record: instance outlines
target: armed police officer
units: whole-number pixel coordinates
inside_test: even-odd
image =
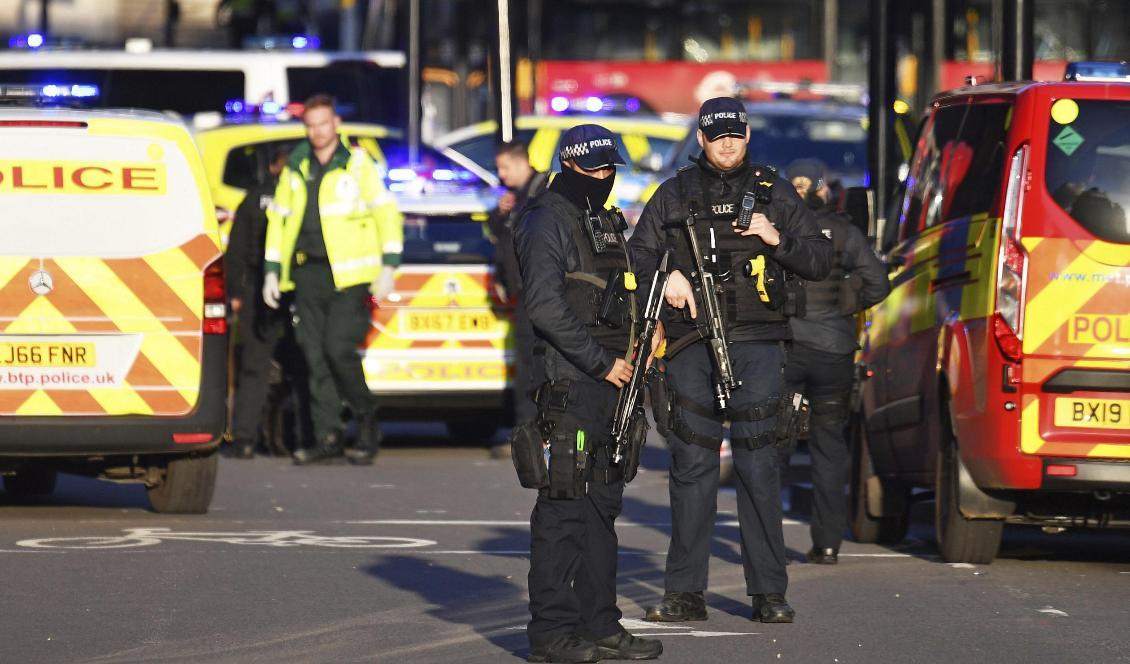
[[[662,249],[674,250],[674,268],[664,295],[674,310],[667,320],[667,372],[671,409],[657,408],[657,417],[670,417],[672,535],[666,565],[664,598],[644,616],[651,621],[706,620],[704,599],[719,480],[719,457],[724,421],[729,421],[736,479],[742,556],[747,592],[752,598],[753,620],[791,623],[795,613],[785,600],[787,580],[776,440],[799,420],[799,396],[784,398],[785,343],[790,337],[788,318],[798,306],[796,279],[822,279],[830,270],[832,247],[793,188],[769,167],[748,163],[749,133],[744,105],[734,98],[713,98],[701,104],[697,136],[703,154],[661,185],[646,207],[629,244],[633,261],[642,266],[651,265]]]
[[[811,422],[808,440],[814,496],[810,526],[812,547],[806,555],[810,562],[835,565],[847,520],[847,508],[844,492],[850,466],[850,454],[844,431],[849,413],[849,403],[854,377],[854,353],[858,349],[856,319],[858,313],[882,301],[890,292],[887,270],[869,247],[864,236],[846,215],[839,213],[829,201],[826,167],[817,159],[799,159],[787,165],[786,175],[807,206],[814,211],[821,230],[832,242],[835,256],[832,271],[825,279],[805,283],[805,314],[790,319],[793,341],[786,367],[786,380],[790,388],[805,393],[811,404]]]
[[[295,147],[280,177],[274,200],[268,210],[263,297],[267,305],[277,309],[281,292],[295,291],[295,333],[308,365],[313,426],[317,444],[294,453],[295,464],[326,463],[344,454],[352,464],[369,464],[377,452],[380,440],[375,399],[367,387],[358,350],[370,327],[370,295],[383,298],[391,292],[403,245],[402,218],[374,162],[362,148],[349,149],[337,134],[341,121],[330,97],[318,94],[305,102],[303,117],[307,139]],[[360,423],[357,442],[348,451],[342,446],[341,415],[343,397]]]
[[[600,659],[653,659],[663,652],[660,641],[634,637],[618,623],[622,615],[616,604],[617,537],[613,525],[622,508],[624,468],[611,460],[610,428],[618,390],[630,380],[634,368],[625,358],[633,334],[635,303],[631,291],[634,286],[622,232],[628,227],[619,211],[603,209],[615,178],[615,164],[623,164],[612,132],[592,124],[576,126],[564,134],[559,155],[562,167],[545,192],[527,205],[514,235],[526,309],[535,333],[534,357],[545,382],[537,390],[538,422],[518,426],[512,439],[512,451],[522,485],[540,490],[531,517],[531,561],[528,581],[531,618],[527,630],[531,662],[591,662]]]

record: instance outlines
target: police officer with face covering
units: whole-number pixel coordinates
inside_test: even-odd
[[[704,599],[719,477],[719,453],[725,421],[730,423],[746,590],[752,598],[752,619],[764,622],[792,622],[795,613],[785,600],[787,581],[778,459],[778,412],[783,423],[793,421],[784,408],[784,379],[785,345],[791,335],[787,317],[797,305],[791,284],[800,279],[822,279],[830,270],[832,247],[793,188],[770,168],[747,161],[749,132],[743,103],[726,97],[707,100],[700,108],[698,138],[703,154],[661,185],[646,207],[629,244],[633,261],[642,266],[652,265],[664,248],[673,250],[674,268],[664,295],[672,310],[667,320],[667,375],[671,409],[656,408],[657,417],[669,417],[671,460],[669,491],[672,509],[672,535],[666,564],[665,593],[660,604],[648,609],[645,618],[651,621],[706,620]],[[690,232],[695,233],[703,266],[721,286],[718,301],[734,378],[740,383],[723,407],[716,397],[719,377],[714,354],[704,337],[702,281],[691,253]],[[742,210],[748,229],[737,226]]]
[[[811,522],[812,547],[807,554],[808,561],[821,564],[835,564],[847,521],[847,506],[844,493],[850,467],[850,453],[844,431],[849,413],[849,403],[854,377],[854,353],[858,349],[856,319],[858,313],[882,301],[890,292],[887,270],[867,244],[866,237],[830,201],[824,163],[815,159],[798,159],[787,166],[786,175],[807,206],[813,210],[822,232],[831,240],[834,250],[834,266],[826,279],[805,283],[805,314],[789,319],[794,338],[786,368],[786,380],[790,388],[805,393],[811,403],[811,424],[808,439],[814,495]]]
[[[622,216],[603,208],[615,178],[615,164],[623,164],[614,135],[603,127],[587,124],[571,128],[562,138],[560,156],[563,171],[555,176],[545,193],[529,202],[518,224],[514,240],[522,279],[524,303],[535,333],[534,360],[542,381],[535,398],[539,410],[536,423],[517,426],[511,444],[522,485],[540,489],[531,518],[531,559],[528,581],[531,618],[527,630],[531,662],[591,662],[600,659],[653,659],[663,652],[660,641],[634,637],[619,624],[621,613],[616,604],[617,537],[613,525],[622,508],[624,466],[613,463],[610,429],[619,389],[631,378],[633,366],[625,359],[633,334],[636,311],[623,232],[628,227]],[[542,455],[548,459],[548,478],[530,479],[523,471],[546,473]],[[600,306],[613,293],[616,306]]]

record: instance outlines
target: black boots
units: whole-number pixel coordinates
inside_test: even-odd
[[[598,649],[600,660],[646,660],[658,658],[663,652],[662,644],[659,640],[636,637],[624,630],[616,634],[594,642]]]
[[[335,432],[325,436],[319,443],[312,447],[298,450],[292,455],[295,465],[309,465],[330,463],[342,457],[344,451],[340,439],[340,433]]]
[[[353,446],[345,450],[345,456],[350,463],[356,465],[371,465],[379,450],[383,436],[381,432],[375,411],[359,417],[359,423],[358,438]]]
[[[751,620],[764,623],[792,623],[796,613],[787,603],[783,595],[778,593],[770,593],[768,594],[756,594],[752,596],[752,613]]]
[[[574,664],[596,662],[601,658],[599,649],[594,643],[574,635],[570,635],[557,638],[546,645],[531,649],[527,657],[527,662],[546,662]]]
[[[837,564],[838,560],[838,553],[836,549],[828,547],[819,547],[813,546],[806,555],[808,562],[818,564],[829,564],[827,565]]]
[[[646,621],[656,622],[706,621],[707,617],[706,607],[703,592],[667,592],[664,596],[659,605],[649,608],[644,616]]]

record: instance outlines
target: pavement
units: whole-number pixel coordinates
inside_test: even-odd
[[[396,427],[375,466],[294,467],[285,459],[223,460],[212,510],[205,516],[167,516],[150,512],[143,488],[63,475],[55,495],[17,504],[0,492],[0,662],[517,662],[526,656],[528,521],[534,495],[518,486],[508,459],[493,460],[483,448],[452,446],[438,424]],[[1035,529],[1009,526],[999,560],[984,566],[943,564],[934,554],[931,503],[916,504],[910,538],[894,548],[845,542],[839,566],[819,566],[802,562],[810,543],[804,513],[791,513],[784,528],[791,562],[788,598],[799,614],[794,625],[752,623],[742,575],[733,489],[720,491],[705,622],[657,625],[641,621],[644,609],[661,597],[669,521],[665,449],[654,444],[645,449],[644,470],[627,489],[620,521],[619,603],[630,631],[663,639],[663,662],[996,662],[1130,662],[1130,536],[1125,532],[1070,532],[1052,536]]]

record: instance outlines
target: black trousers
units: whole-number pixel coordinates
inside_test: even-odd
[[[811,469],[814,498],[810,528],[813,547],[839,549],[847,523],[847,503],[844,492],[850,470],[850,451],[845,436],[850,394],[853,378],[853,355],[830,353],[795,344],[789,354],[786,369],[786,380],[790,388],[803,393],[809,399],[811,410],[808,444],[812,459]]]
[[[246,292],[240,294],[242,305],[238,314],[239,348],[239,371],[234,403],[233,438],[238,443],[255,443],[268,396],[270,363],[282,329],[282,315],[269,309],[263,304],[259,293],[246,288]]]
[[[543,646],[559,637],[573,634],[592,639],[599,639],[619,633],[621,613],[616,604],[616,584],[618,542],[613,523],[622,511],[623,483],[620,479],[607,484],[595,479],[588,483],[588,495],[576,500],[555,500],[539,494],[531,516],[531,560],[528,582],[531,618],[527,630],[531,648]],[[587,378],[578,378],[570,394],[569,412],[579,418],[587,439],[600,442],[590,448],[599,450],[591,461],[598,469],[607,465],[609,429],[617,397],[616,389],[607,382],[596,383]]]
[[[672,455],[669,490],[672,512],[672,535],[666,564],[665,587],[666,592],[699,592],[707,589],[710,546],[715,521],[719,480],[719,451],[687,442],[673,432],[669,438]],[[742,560],[747,594],[785,593],[787,586],[786,562],[777,447],[770,445],[756,449],[734,445],[732,450],[736,484]],[[738,342],[730,345],[731,363],[742,386],[733,393],[732,407],[736,412],[766,401],[782,392],[784,354],[779,344]],[[695,343],[667,362],[669,387],[680,398],[690,399],[701,408],[713,408],[713,377],[711,361],[704,343]],[[676,404],[674,416],[682,419],[694,433],[722,444],[723,422],[688,411]],[[750,437],[775,429],[776,416],[764,420],[732,423],[731,438]]]
[[[321,441],[329,434],[340,430],[343,398],[358,418],[376,410],[376,402],[365,381],[358,347],[366,338],[370,325],[368,283],[337,290],[328,264],[323,262],[309,262],[294,269],[296,317],[295,327],[296,337],[306,359],[309,375],[311,414],[316,440]]]

